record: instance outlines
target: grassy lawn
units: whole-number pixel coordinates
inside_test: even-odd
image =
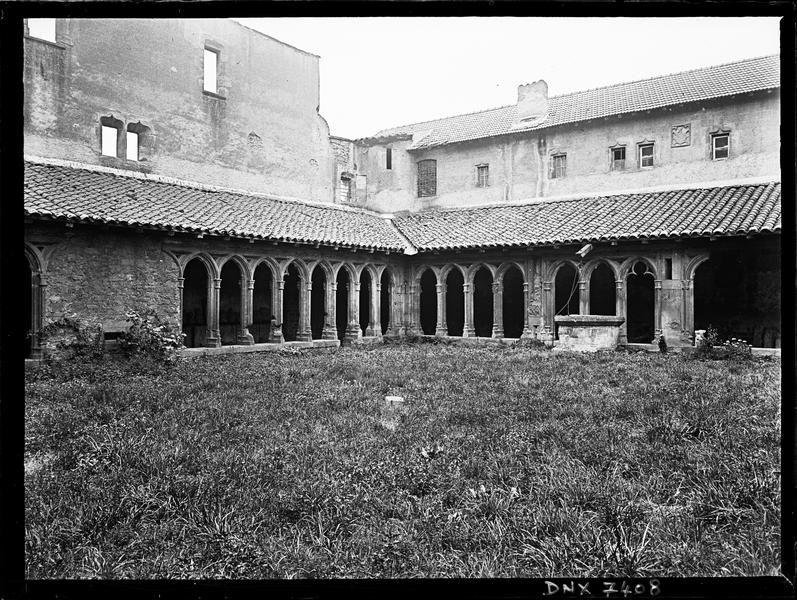
[[[780,561],[780,361],[702,361],[674,355],[613,353],[570,355],[516,348],[460,347],[422,343],[322,352],[280,352],[191,359],[164,370],[147,372],[116,364],[79,367],[74,373],[29,373],[26,388],[26,565],[29,578],[74,577],[187,578],[659,576],[775,575]],[[390,393],[405,397],[404,406],[388,407],[383,400]]]

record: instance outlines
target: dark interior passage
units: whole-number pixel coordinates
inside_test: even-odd
[[[589,303],[590,314],[595,315],[616,315],[616,287],[614,274],[611,268],[604,263],[600,263],[592,272],[590,279]]]
[[[273,280],[272,273],[268,266],[262,263],[256,268],[254,275],[253,304],[253,322],[250,328],[250,332],[254,339],[255,343],[265,343],[270,341],[270,337],[273,312],[272,308]]]
[[[326,295],[326,275],[322,267],[316,266],[313,271],[311,281],[312,285],[311,296],[311,326],[312,340],[321,339],[323,335],[324,324],[327,316],[325,301]]]
[[[558,270],[555,279],[554,285],[555,315],[570,315],[579,314],[580,306],[580,298],[578,280],[578,272],[572,265],[564,264]],[[554,324],[554,331],[555,339],[558,339],[558,324]]]
[[[201,347],[206,345],[208,332],[207,312],[208,292],[208,283],[209,279],[206,267],[199,258],[194,258],[189,262],[184,271],[183,294],[182,327],[183,333],[185,334],[184,343],[186,347]]]
[[[341,268],[338,272],[336,280],[337,287],[336,294],[336,326],[338,339],[342,341],[345,337],[346,329],[348,325],[349,303],[349,290],[350,278],[346,268]]]
[[[457,268],[453,268],[448,274],[446,278],[446,314],[447,334],[450,336],[462,336],[464,327],[464,292],[463,287],[464,279],[461,271]]]
[[[504,337],[513,338],[520,338],[524,328],[525,309],[524,311],[525,296],[523,288],[523,276],[520,270],[516,267],[512,266],[505,272],[503,280],[503,321]]]
[[[241,319],[241,311],[242,273],[238,264],[231,260],[225,263],[221,272],[221,283],[219,301],[219,325],[222,345],[231,345],[237,342],[239,332],[242,326]]]
[[[722,248],[712,248],[710,259],[697,268],[694,278],[694,329],[707,329],[710,325],[715,328],[723,341],[732,338],[742,339],[756,347],[781,347],[781,260],[779,248],[773,243],[757,243],[754,249]]]
[[[24,345],[25,357],[30,358],[32,353],[33,317],[33,292],[32,283],[33,285],[32,275],[29,262],[25,258],[25,266],[24,297],[23,301],[25,314],[24,316],[25,330]]]
[[[435,335],[437,319],[437,293],[436,288],[437,280],[435,275],[431,269],[427,269],[420,278],[420,322],[422,333],[426,335]]]
[[[393,294],[391,278],[387,270],[382,273],[380,280],[381,285],[380,294],[380,321],[382,334],[385,335],[389,329],[392,316],[392,302]]]
[[[365,336],[371,320],[371,303],[372,279],[369,272],[363,268],[360,277],[359,304],[359,324],[363,336]]]
[[[479,337],[491,337],[492,333],[494,316],[493,297],[493,278],[488,268],[482,267],[477,272],[474,277],[473,305],[474,315],[474,323],[475,335]]]
[[[293,341],[297,340],[300,317],[300,292],[301,278],[297,267],[291,263],[286,273],[284,279],[283,302],[283,317],[282,330],[285,341]]]
[[[626,291],[627,307],[626,311],[627,339],[629,343],[650,343],[654,340],[655,332],[655,312],[654,277],[644,262],[638,261],[626,277]]]

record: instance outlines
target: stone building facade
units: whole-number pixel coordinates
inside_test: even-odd
[[[378,341],[384,336],[426,335],[502,339],[533,338],[557,344],[557,314],[622,316],[619,343],[651,343],[662,337],[672,346],[692,344],[694,331],[712,324],[725,336],[744,337],[759,347],[780,345],[780,279],[779,66],[777,57],[767,57],[550,98],[545,81],[521,86],[515,105],[384,130],[361,141],[332,136],[320,114],[318,58],[231,21],[202,20],[55,20],[53,39],[42,39],[39,26],[25,38],[25,248],[29,271],[29,356],[41,355],[40,327],[69,314],[101,325],[108,339],[126,329],[125,311],[150,309],[182,327],[189,348],[294,343],[313,346]]]

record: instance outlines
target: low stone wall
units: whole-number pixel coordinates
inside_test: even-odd
[[[615,350],[619,341],[620,326],[625,321],[624,317],[596,315],[570,315],[568,316],[556,316],[555,321],[558,326],[559,341],[555,347],[564,350],[583,351]]]

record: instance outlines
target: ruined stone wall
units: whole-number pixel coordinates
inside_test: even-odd
[[[456,144],[409,152],[394,149],[394,170],[386,171],[382,163],[383,145],[357,149],[363,157],[360,168],[369,176],[367,207],[381,211],[421,210],[426,208],[477,205],[488,203],[520,201],[536,197],[617,192],[659,186],[731,180],[750,177],[780,177],[779,93],[773,92],[731,98],[563,126],[549,130]],[[425,159],[437,160],[437,196],[418,199],[416,162]],[[730,130],[730,157],[725,160],[711,160],[710,132]],[[640,169],[637,158],[638,144],[644,141],[654,141],[654,167]],[[552,154],[567,154],[565,178],[549,178],[549,161]],[[619,144],[626,146],[626,168],[620,171],[610,169],[610,148]],[[489,187],[481,188],[476,186],[476,167],[479,163],[489,165]],[[688,139],[684,132],[684,125],[688,126]]]
[[[179,271],[176,264],[162,248],[161,236],[122,230],[111,231],[86,228],[65,229],[63,225],[28,225],[25,234],[26,242],[41,250],[45,260],[43,279],[46,284],[43,302],[43,321],[58,320],[64,316],[73,315],[84,321],[102,323],[104,331],[121,331],[126,329],[125,312],[130,309],[142,310],[153,309],[162,317],[179,324]]]
[[[332,202],[334,167],[327,124],[319,115],[319,83],[318,58],[228,20],[112,19],[58,19],[56,45],[32,38],[25,38],[25,95],[24,106],[25,152],[34,155],[155,173],[204,183],[327,202]],[[141,161],[126,160],[122,145],[121,158],[100,155],[100,118],[110,116],[122,121],[123,126],[140,123],[150,130],[141,138]],[[203,92],[203,53],[206,45],[218,51],[218,94]]]

